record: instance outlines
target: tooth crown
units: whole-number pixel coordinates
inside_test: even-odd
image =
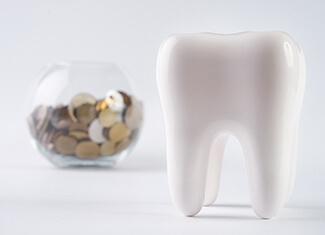
[[[294,179],[297,142],[297,133],[300,111],[303,99],[305,79],[305,68],[304,57],[299,47],[288,34],[281,32],[266,32],[264,33],[244,33],[229,35],[221,35],[208,33],[171,35],[161,46],[158,57],[157,70],[157,81],[166,125],[168,172],[171,195],[175,205],[186,215],[196,215],[201,209],[203,204],[207,205],[212,204],[217,197],[222,156],[229,135],[235,136],[243,147],[247,165],[252,205],[256,214],[263,218],[270,218],[277,214],[291,193]]]

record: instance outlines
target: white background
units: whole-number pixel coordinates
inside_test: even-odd
[[[171,0],[159,1],[58,1],[0,1],[0,132],[0,234],[142,234],[197,234],[202,231],[206,234],[247,234],[323,234],[325,229],[324,148],[325,130],[324,126],[325,72],[324,66],[325,42],[325,2],[321,0],[290,1],[286,0],[264,1],[260,0],[188,1]],[[168,190],[165,159],[165,139],[162,115],[156,87],[155,72],[156,58],[160,43],[171,33],[188,32],[200,32],[233,33],[243,31],[264,31],[281,30],[290,33],[304,50],[307,63],[307,79],[305,97],[300,126],[297,174],[295,188],[290,200],[278,216],[268,221],[257,218],[250,206],[245,164],[239,143],[233,138],[228,145],[223,166],[220,194],[214,206],[203,209],[197,217],[187,218],[179,214],[171,203]],[[146,113],[143,133],[137,146],[129,158],[114,170],[66,170],[55,168],[31,147],[25,121],[26,96],[31,83],[40,69],[49,62],[72,60],[114,61],[126,68],[137,85],[145,104]]]

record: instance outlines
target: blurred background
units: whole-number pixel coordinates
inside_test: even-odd
[[[182,0],[149,1],[145,0],[131,1],[75,1],[69,0],[43,1],[10,1],[0,0],[0,132],[0,204],[0,210],[7,203],[14,197],[19,203],[25,196],[31,199],[51,195],[39,189],[46,188],[54,195],[70,197],[69,195],[52,192],[49,185],[61,185],[59,179],[64,181],[66,173],[73,178],[73,172],[58,170],[32,148],[25,120],[26,114],[27,97],[31,84],[42,67],[48,63],[60,61],[96,61],[113,62],[121,65],[130,76],[145,104],[145,121],[142,133],[138,144],[130,156],[120,166],[120,170],[152,173],[161,172],[160,185],[151,182],[146,189],[141,183],[141,187],[149,192],[160,189],[167,203],[170,203],[165,172],[166,158],[164,125],[156,83],[156,58],[160,44],[170,33],[200,32],[233,33],[244,31],[264,31],[279,30],[288,32],[298,43],[304,51],[307,64],[307,80],[300,126],[296,184],[294,191],[288,205],[320,208],[325,206],[325,191],[324,186],[325,170],[324,145],[325,136],[324,113],[325,87],[325,71],[324,67],[325,41],[325,2],[321,0],[279,0],[267,1],[249,0],[245,1],[235,0],[204,0],[200,1]],[[220,201],[240,202],[244,201],[249,203],[249,198],[245,164],[240,145],[235,139],[231,139],[227,147],[223,165],[220,194]],[[137,186],[130,186],[128,193],[132,195],[132,188]],[[151,195],[158,201],[160,196]],[[45,181],[39,181],[46,174]],[[47,172],[53,172],[53,176],[49,176]],[[105,174],[101,169],[100,174]],[[82,177],[86,177],[82,171]]]

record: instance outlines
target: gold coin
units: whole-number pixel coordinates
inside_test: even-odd
[[[65,155],[73,155],[75,154],[75,150],[77,145],[77,141],[75,137],[65,135],[61,135],[57,137],[54,143],[55,148],[60,154]]]
[[[97,101],[96,106],[96,111],[99,112],[109,107],[108,106],[106,99],[102,99],[102,100]]]
[[[68,106],[68,111],[71,118],[74,122],[76,122],[78,121],[75,115],[75,110],[79,107],[84,104],[88,104],[95,105],[97,101],[94,97],[88,94],[84,93],[80,93],[80,94],[75,95],[71,100]]]
[[[51,124],[57,129],[65,129],[69,127],[72,122],[72,121],[69,115],[67,107],[56,107],[53,111],[51,115]]]
[[[83,123],[74,122],[72,123],[71,124],[69,128],[69,131],[79,131],[88,132],[88,127],[87,125]]]
[[[116,148],[116,152],[120,152],[128,148],[132,142],[130,141],[131,140],[127,138],[121,141],[122,142],[117,143]]]
[[[76,146],[76,150],[75,151],[77,156],[81,158],[93,158],[97,156],[98,156],[99,150],[99,146],[95,143],[91,141],[85,141],[81,142]]]
[[[69,136],[71,136],[75,137],[78,141],[82,139],[89,138],[87,134],[88,133],[86,133],[82,131],[70,131],[69,134]]]
[[[116,119],[116,113],[113,111],[109,109],[104,109],[106,110],[102,110],[99,114],[99,117],[98,117],[101,124],[105,127],[109,127],[113,125]]]
[[[119,123],[114,124],[109,130],[108,135],[110,140],[116,143],[117,142],[121,141],[127,137],[129,135],[130,131],[126,126],[124,123],[119,122]]]
[[[53,136],[52,135],[52,139],[51,142],[54,143],[59,136],[63,135],[67,135],[68,133],[68,131],[66,130],[56,130]]]
[[[100,153],[102,156],[106,156],[113,155],[115,152],[115,143],[110,141],[107,141],[103,143],[100,147]]]
[[[97,113],[96,112],[96,107],[94,105],[87,103],[80,106],[76,109],[76,116],[78,120],[82,123],[87,124],[89,123],[96,118]]]

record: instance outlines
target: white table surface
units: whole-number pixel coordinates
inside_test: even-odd
[[[164,159],[156,156],[138,156],[142,149],[137,150],[116,169],[63,169],[55,168],[38,154],[32,151],[27,151],[32,156],[24,156],[20,164],[9,164],[0,168],[0,235],[20,234],[24,235],[79,234],[204,234],[324,234],[325,228],[325,210],[322,206],[313,205],[313,201],[305,197],[301,199],[295,189],[292,199],[279,215],[270,220],[262,220],[255,215],[250,205],[244,160],[240,155],[236,157],[237,165],[233,163],[235,157],[229,154],[225,160],[222,175],[220,194],[214,205],[205,208],[195,217],[185,217],[177,212],[172,203],[169,195],[167,178]]]

